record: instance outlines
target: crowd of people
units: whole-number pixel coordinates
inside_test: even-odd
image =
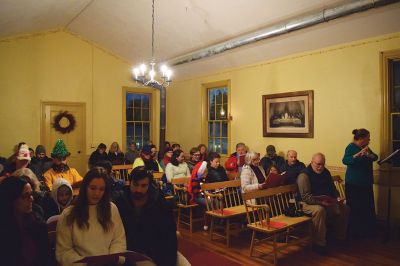
[[[372,164],[378,157],[369,147],[370,135],[367,129],[357,129],[353,132],[353,140],[344,151],[343,162],[346,166],[346,199],[341,198],[334,185],[331,174],[325,165],[325,155],[319,152],[314,154],[307,166],[297,159],[298,153],[294,150],[287,150],[285,158],[278,155],[273,145],[266,146],[266,155],[261,158],[259,153],[252,151],[243,143],[238,143],[235,150],[222,167],[220,154],[208,150],[204,144],[191,148],[187,158],[179,144],[167,145],[161,153],[154,144],[144,145],[139,151],[134,143],[130,144],[126,154],[122,153],[117,142],[112,143],[107,154],[105,144],[101,143],[91,155],[88,162],[90,169],[83,178],[75,168],[68,166],[67,159],[70,154],[62,139],[57,141],[51,153],[51,159],[47,157],[45,147],[39,144],[34,152],[24,143],[20,143],[15,154],[2,161],[3,167],[0,176],[0,210],[4,217],[0,241],[1,261],[9,265],[52,265],[55,259],[61,265],[71,265],[87,256],[111,254],[132,250],[150,257],[155,265],[176,265],[180,256],[177,249],[176,226],[171,206],[165,199],[165,195],[173,192],[171,182],[175,178],[190,176],[188,195],[190,201],[204,207],[206,203],[201,190],[201,182],[209,183],[240,179],[242,193],[270,188],[269,178],[274,175],[280,177],[279,185],[298,184],[298,200],[304,213],[312,217],[313,229],[313,250],[320,254],[326,254],[327,241],[345,245],[349,233],[353,237],[364,237],[375,231],[375,213],[372,186]],[[132,164],[132,171],[129,176],[129,186],[112,176],[112,165]],[[57,238],[54,255],[50,256],[52,249],[47,240],[46,220],[57,217]],[[160,187],[153,179],[152,172],[164,172],[164,186]],[[114,265],[130,264],[125,258],[116,256],[110,263]],[[80,191],[74,198],[74,189]],[[206,220],[204,228],[208,226]]]

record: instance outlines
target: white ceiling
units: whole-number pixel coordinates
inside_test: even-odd
[[[134,64],[151,58],[151,0],[0,0],[0,38],[62,28],[77,34]],[[343,2],[351,2],[336,0],[155,0],[155,55],[158,61],[163,61],[273,24]],[[174,67],[175,78],[184,79],[246,64],[250,64],[291,54],[389,33],[400,32],[400,3],[390,5],[356,14],[246,46],[212,57]]]

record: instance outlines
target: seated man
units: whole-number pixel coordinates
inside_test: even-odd
[[[31,168],[35,169],[36,170],[34,172],[38,175],[37,173],[40,173],[40,176],[38,176],[39,180],[42,177],[43,173],[47,171],[51,166],[52,162],[52,158],[47,157],[45,147],[42,145],[38,145],[35,150],[35,155],[32,159],[31,162]]]
[[[172,210],[168,205],[165,199],[158,188],[152,182],[152,175],[142,167],[134,168],[130,176],[130,186],[125,188],[119,198],[115,199],[115,203],[118,207],[125,230],[127,242],[127,249],[147,255],[154,261],[156,265],[175,266],[177,261],[177,247],[176,226]]]
[[[332,223],[334,236],[338,242],[345,240],[349,213],[350,209],[347,205],[343,204],[343,199],[339,198],[339,194],[335,188],[331,174],[325,167],[325,157],[322,153],[318,153],[313,156],[310,164],[298,177],[297,181],[299,190],[303,203],[303,211],[307,214],[312,214],[313,230],[313,235],[314,251],[323,255],[326,253],[326,223]]]
[[[287,155],[287,159],[281,172],[281,173],[287,175],[285,183],[288,184],[294,184],[297,182],[297,178],[300,173],[305,167],[304,163],[297,160],[297,152],[294,150],[288,150]]]
[[[73,186],[83,180],[82,176],[78,173],[76,169],[70,168],[67,164],[67,158],[70,154],[67,149],[62,139],[56,141],[55,146],[52,151],[51,156],[53,159],[53,163],[51,168],[44,173],[44,181],[47,187],[52,191],[52,186],[54,182],[57,178],[64,178]]]
[[[247,152],[247,148],[245,144],[243,143],[237,143],[236,146],[236,152],[231,154],[225,163],[225,168],[229,177],[230,180],[238,178],[240,175],[240,173],[245,162],[245,156]]]
[[[285,162],[284,158],[276,154],[276,150],[274,146],[272,145],[268,145],[266,148],[266,155],[261,159],[260,164],[263,168],[266,173],[270,168],[271,166],[275,166],[278,168],[279,172],[284,172]]]

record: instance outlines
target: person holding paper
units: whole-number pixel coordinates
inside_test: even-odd
[[[297,183],[303,204],[303,209],[304,213],[312,215],[313,229],[313,250],[319,254],[324,255],[326,254],[326,225],[328,222],[332,222],[334,236],[336,237],[337,243],[343,243],[346,238],[347,224],[350,209],[347,205],[343,204],[343,199],[339,198],[339,194],[334,185],[332,177],[329,171],[325,167],[325,156],[321,153],[316,153],[312,158],[311,162],[300,174],[297,179]]]
[[[124,228],[117,208],[114,204],[110,202],[110,196],[111,186],[107,172],[103,168],[97,167],[93,167],[85,176],[82,183],[79,194],[74,204],[63,211],[59,219],[57,226],[56,257],[59,264],[63,266],[78,266],[83,264],[75,264],[75,262],[81,260],[85,257],[92,256],[107,255],[126,251],[126,241]],[[125,260],[123,257],[116,257],[115,264],[123,264]]]
[[[260,158],[259,154],[253,151],[249,151],[245,157],[245,165],[244,165],[240,176],[241,184],[241,188],[243,193],[251,192],[252,191],[267,188],[264,186],[266,179],[266,175],[264,169],[260,165]]]
[[[347,166],[345,180],[345,191],[347,203],[352,210],[349,220],[349,233],[355,237],[363,237],[374,232],[376,223],[373,188],[373,162],[377,160],[378,156],[368,147],[370,140],[370,134],[368,130],[364,129],[353,129],[353,142],[346,147],[342,162]]]
[[[240,174],[240,173],[245,162],[244,157],[245,159],[245,155],[247,152],[247,148],[245,144],[243,143],[237,143],[236,146],[236,152],[231,154],[225,163],[225,168],[229,177],[229,179],[234,179],[241,175]]]
[[[294,150],[288,150],[287,155],[287,159],[282,171],[281,172],[287,176],[287,177],[285,181],[286,184],[296,184],[298,175],[299,175],[302,170],[305,169],[305,164],[297,159],[297,152]]]
[[[177,247],[176,226],[172,210],[169,206],[158,187],[154,185],[152,173],[143,167],[134,168],[130,175],[130,186],[125,188],[119,198],[115,200],[121,215],[127,238],[127,246],[129,250],[141,253],[151,258],[156,265],[175,266],[177,261]]]

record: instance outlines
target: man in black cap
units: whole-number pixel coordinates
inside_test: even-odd
[[[144,145],[142,149],[139,157],[135,159],[135,160],[132,167],[134,170],[136,167],[143,166],[145,167],[145,170],[157,172],[163,172],[163,171],[155,156],[154,155],[154,149],[153,145]]]
[[[35,174],[39,172],[41,177],[45,171],[46,172],[52,165],[52,159],[48,157],[47,158],[45,147],[42,145],[38,145],[35,150],[35,156],[32,158],[30,166],[31,169],[34,169]]]
[[[268,145],[266,148],[266,155],[261,159],[260,164],[263,168],[266,174],[267,173],[268,173],[271,166],[275,166],[278,168],[279,172],[283,172],[284,166],[285,166],[285,162],[284,158],[276,154],[276,150],[274,146],[272,145]]]

